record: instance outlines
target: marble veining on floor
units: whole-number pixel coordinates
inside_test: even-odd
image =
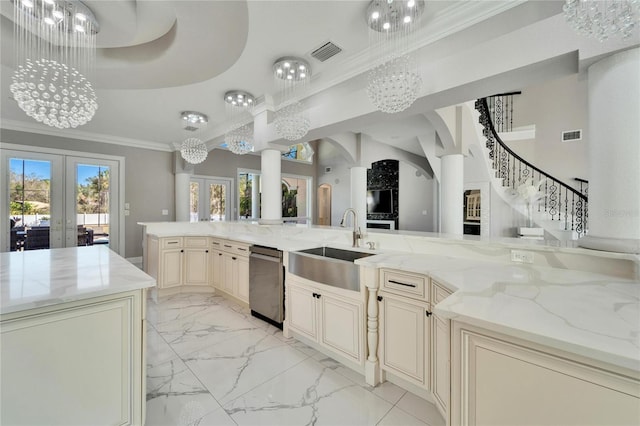
[[[432,404],[389,382],[373,388],[367,385],[363,376],[295,339],[286,339],[280,330],[250,315],[248,310],[220,296],[182,294],[148,301],[147,320],[147,425],[198,426],[223,425],[418,425],[441,426],[445,422]]]

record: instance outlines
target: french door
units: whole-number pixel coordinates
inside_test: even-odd
[[[0,222],[0,251],[17,251],[103,244],[107,244],[117,252],[124,252],[120,244],[119,195],[119,161],[59,154],[3,149],[0,157],[2,172],[0,176],[0,217],[7,218]]]
[[[233,184],[231,179],[217,178],[200,178],[194,177],[190,179],[190,195],[189,199],[190,207],[190,222],[207,221],[226,221],[230,220],[231,216],[232,203],[230,197],[233,192],[232,188]]]

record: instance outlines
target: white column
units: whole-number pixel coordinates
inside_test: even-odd
[[[464,202],[463,198],[464,188],[464,156],[460,153],[441,156],[441,232],[449,234],[463,235],[463,208]]]
[[[358,214],[358,223],[363,232],[366,232],[367,205],[366,201],[367,189],[367,167],[355,166],[350,169],[350,179],[351,189],[350,206],[356,210]]]
[[[252,175],[251,200],[251,217],[255,220],[260,217],[260,175],[256,175]]]
[[[191,173],[175,173],[175,201],[176,221],[190,221],[190,183]]]
[[[588,70],[589,154],[588,235],[578,241],[581,246],[594,249],[621,252],[640,253],[640,119],[640,48],[635,48],[608,57],[592,65]]]
[[[279,150],[269,149],[261,151],[261,170],[262,192],[261,215],[260,224],[278,224],[282,223],[282,198],[281,175],[281,154]]]

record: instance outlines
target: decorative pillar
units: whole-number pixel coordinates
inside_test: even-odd
[[[251,198],[251,215],[252,219],[257,220],[260,216],[260,175],[252,174]]]
[[[361,286],[364,286],[367,290],[367,346],[365,366],[365,380],[368,385],[375,386],[383,380],[379,363],[378,352],[379,330],[379,304],[378,297],[379,283],[378,279],[379,275],[377,269],[360,266],[360,274]]]
[[[357,220],[360,227],[365,233],[366,229],[367,209],[367,203],[366,199],[367,193],[367,167],[355,166],[350,169],[351,198],[350,199],[350,207],[354,208],[357,212],[358,216]]]
[[[640,119],[640,48],[634,48],[608,57],[590,66],[588,70],[589,162],[588,235],[579,240],[579,246],[600,250],[640,254]]]
[[[190,173],[180,172],[175,174],[175,201],[176,221],[183,221],[190,222],[190,181],[192,174]]]
[[[261,152],[261,170],[262,192],[260,224],[278,224],[282,223],[282,195],[281,172],[281,151],[273,149],[266,149]]]
[[[464,155],[460,154],[449,154],[441,157],[441,232],[447,234],[462,235],[463,231],[464,179]]]

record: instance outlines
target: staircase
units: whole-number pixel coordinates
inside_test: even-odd
[[[482,132],[486,140],[489,163],[502,187],[513,194],[517,193],[518,188],[529,183],[542,182],[539,189],[539,198],[532,203],[530,209],[533,214],[527,212],[522,203],[518,206],[513,195],[509,201],[506,195],[505,199],[524,215],[531,214],[534,223],[558,239],[577,239],[585,235],[588,229],[588,181],[576,178],[578,189],[564,183],[538,168],[516,154],[503,142],[498,133],[511,130],[513,106],[512,96],[519,93],[507,93],[477,100],[474,106],[480,115],[479,122],[483,128]]]

